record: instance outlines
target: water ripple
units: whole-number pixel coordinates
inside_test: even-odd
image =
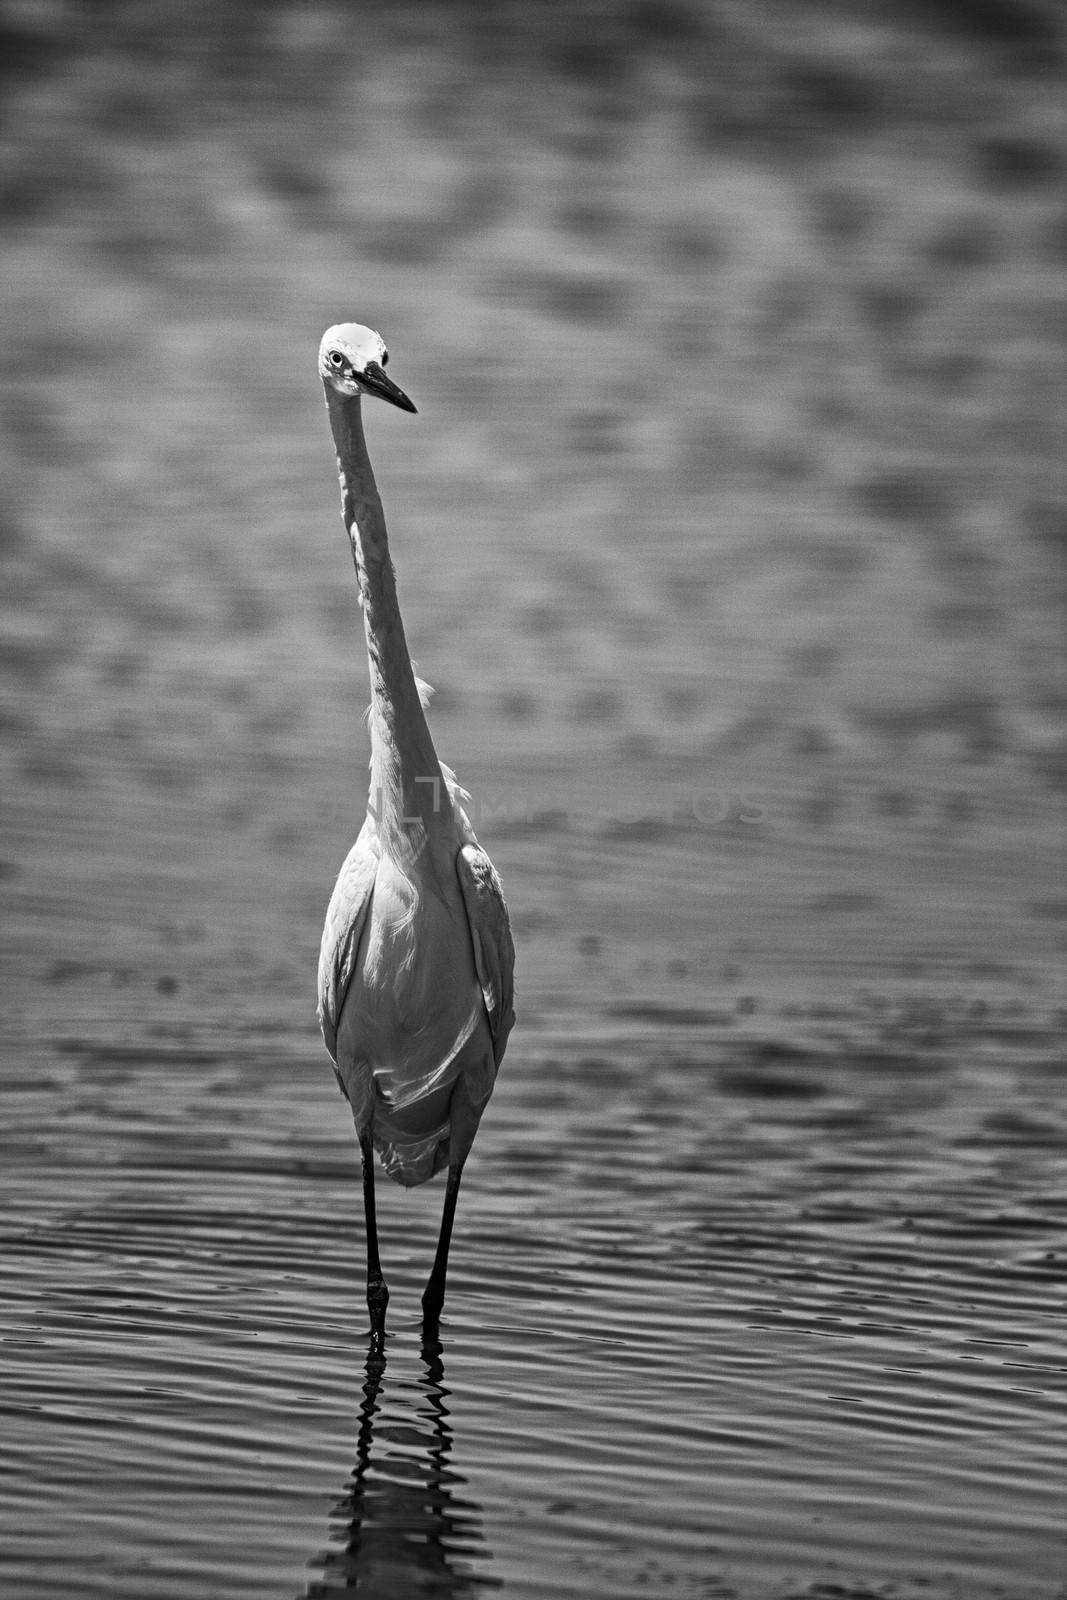
[[[1067,1434],[1067,1357],[1062,1337],[1065,1200],[1058,1152],[1026,1104],[1047,1091],[1031,1035],[998,1077],[939,1065],[941,1088],[916,1120],[914,1063],[856,1068],[846,1048],[724,1048],[720,1026],[690,1010],[671,1019],[670,1048],[652,1042],[662,1018],[642,1005],[625,1051],[587,1055],[582,1073],[562,1072],[548,1040],[503,1078],[464,1187],[443,1347],[422,1348],[415,1311],[436,1227],[437,1191],[381,1193],[381,1228],[393,1291],[391,1335],[381,1361],[366,1358],[356,1151],[318,1059],[294,1076],[284,1035],[250,1048],[65,1042],[49,1075],[26,1074],[11,1097],[0,1279],[4,1454],[0,1474],[2,1592],[29,1597],[313,1597],[353,1587],[384,1600],[409,1591],[460,1597],[495,1588],[512,1595],[785,1594],[783,1573],[806,1574],[797,1595],[841,1580],[841,1593],[1051,1597],[1063,1575],[1061,1468]],[[1009,1142],[987,1137],[1009,1073],[1016,1105]],[[784,1081],[771,1095],[747,1081],[769,1072]]]

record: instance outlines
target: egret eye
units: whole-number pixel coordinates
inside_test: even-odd
[[[332,366],[336,368],[341,368],[344,364],[344,357],[342,353],[336,350],[331,352],[328,358]]]
[[[381,356],[381,366],[384,368],[388,363],[388,352],[384,349]]]

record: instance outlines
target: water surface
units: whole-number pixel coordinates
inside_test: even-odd
[[[1055,6],[952,6],[796,4],[372,5],[205,6],[135,7],[5,7],[0,251],[8,336],[0,403],[0,1585],[2,1600],[296,1600],[348,1590],[372,1600],[500,1594],[511,1600],[1058,1600],[1067,1595],[1067,1198],[1061,372],[1052,336],[1065,247]],[[386,1359],[368,1364],[358,1149],[313,1022],[317,940],[332,881],[362,819],[367,759],[362,632],[314,358],[323,327],[349,317],[379,325],[419,416],[367,412],[412,653],[436,687],[432,731],[463,782],[514,911],[518,1025],[463,1183],[440,1347],[423,1348],[417,1314],[442,1194],[380,1186],[380,1237],[392,1294]]]
[[[746,994],[732,1004],[586,994],[529,1008],[467,1170],[441,1345],[423,1349],[417,1305],[436,1230],[439,1185],[412,1195],[382,1184],[380,1228],[393,1299],[385,1361],[367,1360],[357,1149],[312,1029],[240,1017],[144,1018],[144,977],[57,972],[52,991],[66,1031],[53,1043],[8,1038],[3,1145],[3,1434],[0,1589],[11,1596],[288,1597],[330,1593],[570,1595],[1051,1597],[1064,1592],[1063,1447],[1067,1439],[1065,1122],[1057,1031],[1036,1009],[916,988],[816,1005]],[[124,1024],[98,1038],[113,998]]]

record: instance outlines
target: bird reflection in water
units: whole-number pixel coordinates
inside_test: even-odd
[[[453,1446],[440,1342],[427,1339],[422,1346],[421,1402],[405,1420],[385,1419],[382,1397],[386,1365],[384,1351],[373,1343],[367,1360],[355,1464],[346,1487],[331,1516],[333,1544],[311,1563],[322,1571],[306,1588],[304,1600],[355,1590],[367,1600],[396,1600],[400,1596],[433,1596],[437,1600],[456,1600],[501,1587],[501,1581],[477,1572],[474,1563],[490,1559],[481,1529],[481,1507],[457,1493],[467,1481],[448,1464]]]

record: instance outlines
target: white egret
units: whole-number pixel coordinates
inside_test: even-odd
[[[426,688],[416,680],[401,620],[383,510],[366,448],[361,413],[362,395],[374,396],[413,414],[417,408],[386,374],[387,350],[378,332],[351,323],[331,327],[321,340],[319,365],[340,471],[342,514],[356,566],[370,668],[370,786],[366,820],[341,869],[326,915],[318,971],[319,1023],[357,1129],[362,1161],[367,1254],[367,1297],[373,1337],[382,1342],[388,1294],[379,1259],[375,1211],[373,1152],[377,1149],[387,1174],[405,1187],[421,1184],[447,1165],[447,1181],[436,1257],[422,1300],[425,1325],[436,1327],[444,1297],[449,1247],[461,1176],[513,1025],[513,948],[508,915],[496,872],[476,838],[453,775],[438,759],[425,715]]]

